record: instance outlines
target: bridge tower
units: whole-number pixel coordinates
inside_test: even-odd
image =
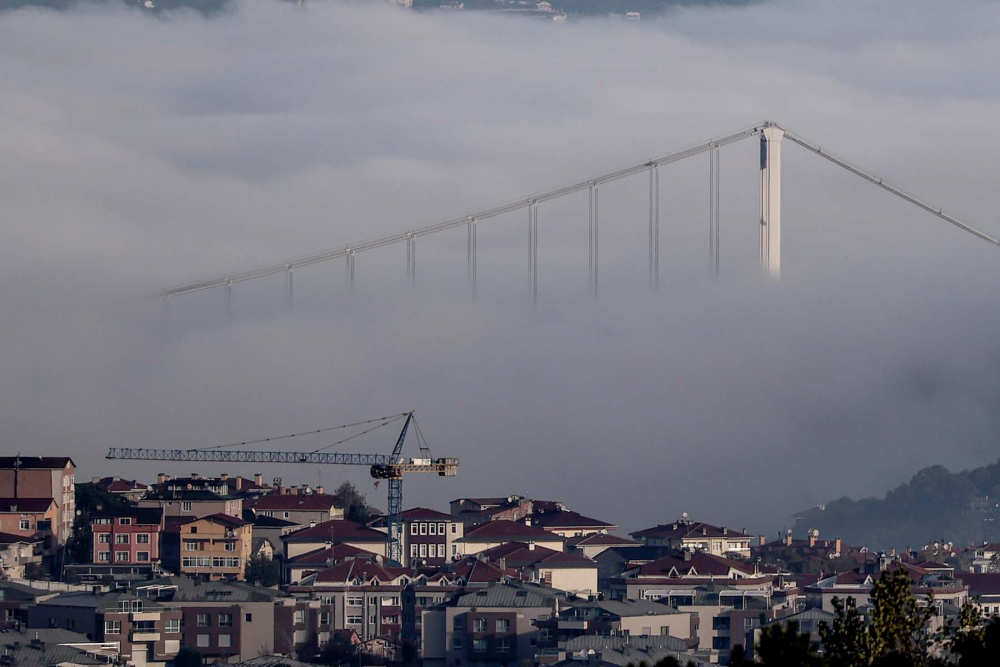
[[[761,145],[760,164],[761,176],[760,199],[760,257],[762,272],[774,278],[778,278],[780,274],[781,244],[781,142],[786,132],[775,125],[769,125],[761,132]]]

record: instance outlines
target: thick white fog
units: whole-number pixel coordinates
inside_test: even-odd
[[[689,8],[635,24],[605,19],[536,22],[471,12],[418,13],[367,4],[239,2],[217,17],[83,4],[64,12],[30,8],[0,13],[0,446],[6,452],[72,454],[82,479],[110,473],[150,480],[156,472],[191,473],[190,464],[104,461],[108,445],[200,447],[314,428],[415,409],[434,454],[462,458],[458,479],[408,479],[405,503],[443,508],[455,496],[521,493],[563,501],[578,511],[636,529],[688,513],[708,522],[770,533],[788,525],[790,513],[839,496],[880,494],[930,463],[958,469],[995,461],[1000,430],[1000,318],[996,304],[1000,251],[785,141],[782,280],[771,284],[757,274],[757,140],[721,151],[721,276],[708,273],[708,156],[662,168],[661,281],[656,293],[646,286],[647,186],[645,175],[601,188],[601,295],[596,303],[587,296],[586,194],[539,206],[539,303],[527,300],[526,215],[523,211],[479,224],[477,297],[469,293],[464,229],[418,240],[416,284],[407,283],[403,244],[358,255],[352,292],[341,260],[296,271],[294,308],[288,309],[280,276],[235,286],[232,322],[218,290],[162,302],[148,296],[169,285],[253,267],[439,221],[633,164],[770,118],[996,235],[1000,230],[994,199],[1000,140],[993,129],[1000,110],[998,4],[896,0],[885,3],[780,0],[743,7]],[[298,483],[356,481],[384,508],[384,487],[372,490],[365,469],[230,467]],[[389,451],[395,433],[343,446]]]

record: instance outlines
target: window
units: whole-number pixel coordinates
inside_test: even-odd
[[[425,544],[421,544],[420,543],[419,548],[420,557],[426,557],[427,555],[427,546],[429,546]]]
[[[433,524],[429,524],[428,531],[429,535],[437,535],[436,524],[431,523]]]
[[[462,637],[456,635],[453,639],[453,646],[454,650],[462,650],[463,646],[463,642]]]
[[[233,615],[229,613],[220,613],[218,616],[218,627],[233,627]]]
[[[197,627],[211,627],[210,615],[208,614],[197,614]]]
[[[427,524],[425,523],[420,523],[420,534],[423,535],[427,535]]]
[[[456,632],[460,631],[464,631],[466,627],[466,620],[464,616],[456,616],[453,621],[453,628]]]
[[[744,628],[745,630],[749,630],[753,628],[754,626],[754,619],[752,618],[746,617],[748,618],[744,618]]]
[[[104,631],[105,635],[114,634],[120,634],[121,630],[121,621],[116,620],[114,621],[105,621],[105,626]]]
[[[180,633],[180,619],[165,619],[165,632],[169,634],[176,634]]]
[[[363,597],[359,596],[347,596],[346,601],[347,606],[363,606]]]
[[[296,610],[294,614],[294,622],[297,624],[301,624],[305,622],[304,610]]]
[[[150,552],[146,551],[137,551],[136,554],[136,560],[140,562],[148,562],[150,558]]]
[[[444,544],[439,544],[438,547],[438,557],[441,558],[445,558],[446,556],[446,545]]]
[[[239,568],[239,558],[221,557],[214,557],[212,560],[212,567],[221,568]]]
[[[236,551],[236,543],[234,542],[226,542],[224,547],[225,551],[229,551],[233,552]]]
[[[377,618],[375,615],[371,615],[368,617],[368,621],[370,625],[375,625],[377,622]]]
[[[363,622],[363,617],[359,615],[348,615],[346,618],[346,623],[350,625],[361,625]]]
[[[201,648],[210,647],[210,634],[198,634],[196,643],[197,647]]]
[[[415,522],[414,522],[410,524],[410,531],[412,535],[418,535],[419,533],[419,528],[417,523]]]
[[[184,541],[184,547],[185,551],[198,551],[198,543],[191,541]]]
[[[115,544],[130,544],[130,538],[129,534],[115,534]]]
[[[454,543],[451,547],[451,555],[453,556],[457,555],[457,545],[454,545]]]
[[[487,641],[484,639],[477,639],[473,641],[473,653],[487,653]]]
[[[661,626],[660,629],[660,635],[664,636],[669,635],[669,626]]]
[[[717,617],[719,616],[713,618],[713,629],[717,630],[720,629],[728,629],[730,626],[730,617]]]
[[[98,554],[98,562],[110,562],[110,551],[100,551]]]
[[[189,532],[192,534],[197,534],[198,530],[197,531],[197,526],[191,526]]]
[[[453,534],[457,534],[457,523],[452,523],[451,526],[451,533]]]
[[[117,611],[124,613],[128,613],[130,609],[130,602],[127,600],[118,600]]]
[[[729,650],[730,646],[730,637],[713,637],[713,648],[719,650]]]
[[[103,544],[110,544],[110,533],[98,533],[98,543]]]
[[[227,634],[220,634],[218,637],[218,646],[222,648],[227,648],[231,646],[231,635]]]
[[[484,618],[478,618],[474,620],[474,632],[480,633],[488,631],[488,620]]]
[[[115,554],[115,562],[128,562],[130,558],[129,559],[130,554],[126,551],[116,551]]]
[[[643,627],[641,633],[641,635],[645,636],[649,636],[651,633],[651,628],[649,627]]]
[[[146,544],[150,543],[150,535],[147,533],[136,534],[136,544]]]
[[[320,612],[320,625],[329,625],[330,621],[330,616],[329,612]]]
[[[248,623],[252,623],[253,621],[252,613],[248,613],[246,614],[245,615],[245,622]]]
[[[497,639],[496,648],[496,652],[501,653],[510,653],[510,640],[505,638]]]
[[[192,511],[192,503],[189,501],[183,501],[181,504],[181,511],[188,512]],[[191,532],[195,532],[194,528]],[[200,635],[198,640],[200,641]],[[200,647],[200,642],[199,644]]]
[[[371,606],[375,606],[379,599],[373,596],[368,598],[368,604]]]
[[[119,525],[131,525],[133,520],[129,517],[122,517],[124,518],[119,518]]]
[[[414,544],[410,544],[410,557],[415,559],[418,555],[418,545]]]
[[[290,513],[287,511],[285,511],[283,517],[283,518],[288,519],[290,518]]]
[[[510,631],[510,623],[509,619],[497,619],[495,625],[497,633],[506,633]]]

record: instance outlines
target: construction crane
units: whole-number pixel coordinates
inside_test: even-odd
[[[388,480],[388,528],[386,544],[386,559],[394,563],[402,563],[402,509],[403,501],[402,484],[404,475],[412,473],[436,473],[440,476],[451,477],[456,476],[459,463],[457,458],[432,458],[425,442],[420,447],[422,457],[403,460],[402,448],[412,421],[417,432],[418,439],[422,439],[412,411],[390,418],[383,418],[381,427],[405,415],[405,420],[391,455],[313,451],[264,451],[223,449],[219,447],[196,449],[159,449],[120,447],[110,448],[106,459],[247,463],[295,463],[369,466],[371,475],[376,481],[376,487],[381,480]],[[277,440],[307,434],[295,434],[239,444],[252,444]]]

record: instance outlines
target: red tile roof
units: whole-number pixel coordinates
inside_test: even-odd
[[[387,538],[386,534],[366,527],[354,522],[342,519],[327,521],[290,533],[281,539],[292,542],[327,542],[331,540],[338,541],[376,542],[385,542]]]
[[[502,557],[507,565],[517,568],[530,566],[542,563],[557,567],[597,568],[596,562],[576,554],[562,552],[539,546],[533,549],[527,544],[519,542],[510,542],[481,552],[476,556],[481,556],[498,563]]]
[[[256,511],[291,511],[295,510],[304,511],[328,511],[335,506],[334,496],[328,494],[286,495],[278,495],[271,493],[256,500],[254,507]]]
[[[315,582],[332,583],[347,583],[355,579],[366,583],[374,579],[383,582],[389,582],[397,578],[401,573],[398,568],[386,568],[370,560],[352,559],[323,570],[316,575]]]
[[[28,543],[41,542],[46,538],[41,537],[27,536],[23,536],[0,532],[0,544],[10,544],[20,542]]]
[[[570,538],[566,541],[567,546],[579,547],[592,546],[633,546],[640,547],[642,543],[625,538],[609,534],[601,533],[589,534],[591,535],[578,536]]]
[[[662,558],[640,566],[637,577],[664,577],[711,576],[715,577],[724,576],[729,576],[732,570],[748,575],[755,573],[753,567],[741,562],[702,552],[691,553],[691,560],[675,557]]]
[[[417,507],[406,510],[402,514],[403,520],[427,520],[454,521],[457,519],[452,515],[426,508],[421,507]]]
[[[240,518],[234,517],[230,515],[222,513],[218,513],[201,518],[205,520],[210,520],[223,525],[233,528],[251,525],[251,523]]]
[[[489,522],[468,530],[463,538],[456,540],[464,542],[505,542],[516,541],[525,542],[542,541],[549,542],[562,540],[566,539],[534,526],[527,526],[521,523],[507,520],[498,520]]]
[[[742,532],[701,522],[680,522],[661,525],[631,533],[631,537],[654,537],[663,539],[670,538],[727,537],[737,537],[746,538],[750,536]]]
[[[53,503],[53,499],[49,498],[0,498],[0,512],[13,512],[42,513],[46,512]]]
[[[481,584],[493,581],[501,581],[507,578],[521,579],[527,576],[511,568],[502,569],[496,564],[478,559],[474,556],[468,556],[454,563],[450,572],[442,572],[441,576],[452,580],[460,578],[467,584]]]
[[[20,455],[18,456],[0,456],[0,469],[13,469],[16,460],[21,469],[60,469],[64,468],[68,465],[76,466],[71,457],[36,456]]]
[[[969,586],[970,591],[970,595],[974,597],[984,595],[1000,595],[1000,573],[973,573],[963,572],[959,575],[962,581]]]
[[[289,564],[325,564],[331,561],[337,562],[341,562],[350,558],[361,556],[375,559],[377,555],[372,552],[358,548],[348,544],[339,544],[329,547],[315,550],[293,558],[288,561]]]
[[[127,480],[119,478],[109,477],[101,478],[96,485],[110,492],[124,492],[148,490],[150,487],[133,480]]]
[[[578,528],[615,530],[617,526],[603,521],[584,516],[571,510],[557,510],[531,514],[530,519],[533,526],[549,529],[565,529]]]

